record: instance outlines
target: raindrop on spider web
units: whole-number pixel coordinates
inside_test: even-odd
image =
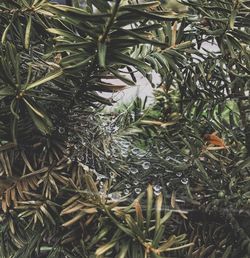
[[[126,141],[121,141],[120,143],[122,147],[124,147],[126,149],[130,147],[130,142]]]
[[[131,192],[127,189],[125,189],[124,192],[125,195],[129,194]]]
[[[138,148],[133,148],[131,151],[132,154],[137,155],[140,153],[140,149]]]
[[[140,194],[141,192],[141,188],[135,188],[134,191],[136,194]]]
[[[136,186],[140,183],[138,182],[140,181],[136,180],[132,183]]]
[[[137,154],[138,158],[143,158],[146,154],[146,153],[142,151],[143,152],[140,152]]]
[[[121,198],[121,193],[119,192],[114,192],[109,194],[108,193],[108,198],[109,198],[114,201],[119,201]]]
[[[161,191],[154,191],[154,195],[159,196],[161,193]]]
[[[159,191],[163,188],[161,186],[157,184],[158,185],[154,185],[153,189],[155,190],[153,191]]]
[[[143,169],[148,170],[150,167],[150,162],[146,162],[148,161],[144,162],[143,163],[142,165]]]
[[[123,151],[122,150],[121,155],[123,158],[127,158],[128,156],[128,152],[127,151]]]
[[[182,176],[182,172],[177,172],[176,175],[177,177],[181,177]]]
[[[129,184],[125,184],[125,187],[128,189],[132,188],[131,187],[131,185]]]
[[[137,174],[139,172],[137,168],[130,168],[131,175],[132,174]]]
[[[181,181],[181,183],[185,185],[188,184],[189,181],[188,178],[182,178]]]

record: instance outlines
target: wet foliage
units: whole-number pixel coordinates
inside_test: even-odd
[[[0,186],[1,199],[0,257],[113,257],[123,258],[162,257],[250,257],[250,245],[249,203],[250,197],[250,162],[249,41],[249,1],[233,1],[183,0],[182,4],[171,1],[138,2],[134,1],[73,1],[73,6],[60,5],[46,0],[0,0],[0,30],[1,34],[0,55]],[[148,105],[146,100],[136,99],[127,106],[108,112],[103,108],[114,103],[113,95],[139,83],[137,75],[144,76],[154,89],[155,101]],[[154,79],[154,73],[161,79],[158,84]],[[106,98],[103,92],[111,94]]]

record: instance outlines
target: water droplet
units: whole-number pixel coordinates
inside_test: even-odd
[[[143,169],[147,170],[148,169],[150,168],[150,162],[144,162],[142,165]]]
[[[128,148],[120,145],[121,146],[119,146],[121,151],[124,152],[129,152]]]
[[[141,152],[136,155],[140,158],[141,158],[145,156],[147,154],[145,152]]]
[[[181,181],[181,183],[185,185],[188,184],[188,180],[189,182],[188,178],[182,178]]]
[[[127,158],[128,156],[128,152],[126,151],[122,151],[121,154],[122,157]]]
[[[133,183],[135,186],[139,184],[139,181],[137,180],[136,179]]]
[[[159,196],[161,193],[161,191],[154,191],[154,195]]]
[[[130,187],[131,189],[131,185],[129,184],[125,184],[125,187],[129,189]]]
[[[96,178],[97,181],[99,181],[103,179],[108,179],[108,177],[99,173],[95,173],[97,177]]]
[[[131,175],[132,174],[137,174],[139,172],[137,168],[130,168]]]
[[[140,194],[141,192],[141,188],[135,188],[134,191],[136,194]]]
[[[114,192],[109,194],[108,193],[108,198],[109,198],[114,201],[119,201],[121,198],[121,193],[119,192]]]
[[[129,194],[131,192],[127,189],[125,189],[124,192],[125,195]]]
[[[167,161],[168,161],[172,158],[169,156],[168,156],[164,159]]]
[[[159,185],[156,185],[152,188],[156,191],[159,191],[163,188]]]
[[[140,149],[138,148],[133,148],[131,151],[132,154],[137,155],[140,153]]]
[[[120,143],[122,147],[127,148],[130,146],[130,142],[126,141],[123,141]]]
[[[110,150],[107,150],[106,152],[106,156],[109,157],[111,156],[111,154]]]
[[[181,177],[182,176],[182,172],[177,172],[176,175],[177,177]]]

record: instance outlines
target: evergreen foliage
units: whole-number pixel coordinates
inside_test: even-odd
[[[119,257],[137,258],[148,257],[250,257],[250,245],[249,203],[250,197],[250,127],[249,68],[250,60],[249,1],[236,1],[183,0],[175,9],[174,3],[123,1],[107,1],[101,0],[73,1],[73,6],[58,5],[47,0],[0,0],[0,163],[1,220],[0,257]],[[155,89],[155,103],[149,106],[139,99],[111,114],[103,113],[103,107],[114,103],[113,97],[105,97],[101,92],[115,93],[136,85],[139,72]],[[154,72],[160,76],[161,82],[157,85],[153,79]]]

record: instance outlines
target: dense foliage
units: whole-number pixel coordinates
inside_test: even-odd
[[[100,0],[74,1],[74,7],[60,5],[43,0],[0,0],[0,30],[1,34],[0,71],[0,184],[1,198],[0,257],[139,257],[250,257],[250,245],[249,203],[250,197],[250,135],[249,64],[250,58],[249,1],[234,1],[182,0],[184,5],[167,2],[105,1]],[[138,73],[144,76],[155,89],[155,103],[149,106],[139,98],[126,107],[121,107],[119,112],[105,113],[102,107],[114,103],[111,95],[137,83]],[[160,83],[156,84],[153,74],[160,76]],[[110,92],[109,98],[99,92]]]

